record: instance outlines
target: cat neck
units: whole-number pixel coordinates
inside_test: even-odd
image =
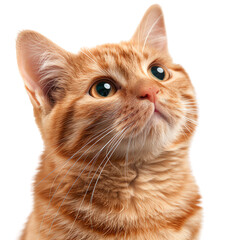
[[[171,194],[177,194],[182,188],[188,178],[192,183],[188,158],[188,146],[171,148],[169,151],[162,151],[158,156],[138,157],[136,160],[136,156],[129,154],[128,159],[124,158],[118,159],[111,158],[104,162],[100,160],[92,164],[89,164],[90,160],[85,159],[85,162],[79,162],[75,160],[63,158],[57,155],[51,154],[46,150],[42,156],[42,160],[39,173],[37,174],[35,187],[38,191],[55,193],[56,196],[60,192],[59,198],[65,197],[60,189],[64,188],[67,194],[69,190],[68,196],[72,198],[72,200],[79,201],[78,197],[101,206],[107,204],[117,206],[122,205],[123,202],[128,204],[138,200],[138,198],[151,200],[157,198],[167,200]]]
[[[62,222],[62,219],[72,219],[75,223],[73,230],[79,232],[79,224],[85,228],[98,231],[101,228],[108,229],[108,234],[115,234],[117,230],[120,232],[128,225],[127,231],[132,234],[137,229],[138,233],[144,229],[155,227],[159,230],[163,223],[173,224],[177,222],[178,215],[174,216],[175,212],[185,209],[180,218],[184,218],[192,214],[193,209],[198,209],[198,203],[199,199],[198,190],[190,173],[190,168],[188,162],[188,147],[184,147],[164,151],[152,160],[142,158],[137,161],[133,156],[129,156],[127,165],[124,159],[115,162],[111,158],[103,169],[96,166],[92,168],[86,164],[81,167],[77,164],[73,167],[74,162],[67,161],[56,155],[51,155],[46,150],[42,157],[42,162],[36,178],[35,187],[35,211],[41,211],[41,215],[53,220],[47,223],[46,228],[53,222]],[[64,228],[60,226],[60,229],[68,228],[68,225],[64,225]]]

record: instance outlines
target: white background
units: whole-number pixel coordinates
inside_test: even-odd
[[[22,1],[9,1],[0,2],[0,102],[1,106],[0,129],[1,138],[0,165],[0,187],[1,191],[0,206],[0,240],[16,240],[31,210],[32,204],[31,184],[37,168],[39,156],[43,148],[39,132],[34,122],[31,105],[25,90],[16,64],[15,49],[15,42],[17,34],[20,30],[27,29],[38,31],[69,51],[76,52],[82,47],[88,47],[108,42],[118,42],[130,38],[147,8],[152,4],[158,2],[162,7],[164,12],[169,42],[169,49],[176,63],[182,64],[189,74],[196,89],[200,110],[200,122],[191,149],[191,161],[193,172],[199,185],[203,198],[204,218],[201,239],[206,240],[240,240],[240,156],[239,152],[240,146],[240,76],[240,8],[239,1],[217,1],[203,0],[199,1],[185,0],[153,1],[149,0],[87,1]]]

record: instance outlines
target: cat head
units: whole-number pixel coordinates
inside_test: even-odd
[[[59,148],[58,152],[65,156],[78,156],[81,152],[89,154],[98,152],[100,154],[105,153],[123,155],[127,152],[136,154],[147,152],[154,154],[158,154],[164,149],[188,142],[194,130],[194,122],[197,118],[194,91],[188,76],[182,67],[173,63],[168,51],[166,34],[163,16],[161,9],[158,5],[153,5],[147,11],[130,41],[113,44],[105,44],[92,49],[82,49],[77,55],[67,52],[40,34],[32,31],[24,31],[19,34],[17,41],[17,58],[20,71],[27,91],[33,104],[36,120],[41,132],[46,148]]]

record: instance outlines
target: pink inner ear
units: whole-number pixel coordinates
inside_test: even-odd
[[[167,43],[166,34],[163,15],[161,8],[157,5],[153,5],[148,9],[140,23],[135,33],[132,38],[132,41],[141,45],[142,45],[142,50],[144,50],[145,46],[159,50],[163,51],[167,50]]]
[[[41,89],[39,85],[40,76],[39,75],[39,63],[38,63],[36,58],[34,59],[33,51],[32,53],[29,49],[29,45],[28,47],[27,44],[23,44],[20,50],[21,51],[18,58],[19,66],[19,68],[24,80],[24,82],[28,89],[33,92],[38,91],[36,90],[41,91]]]
[[[60,97],[60,89],[63,89],[64,81],[66,73],[66,59],[68,55],[65,51],[40,34],[32,31],[24,31],[19,34],[17,42],[17,53],[18,63],[19,69],[24,81],[27,90],[30,94],[32,98],[42,105],[51,106],[55,100],[56,93],[52,90],[57,89]]]

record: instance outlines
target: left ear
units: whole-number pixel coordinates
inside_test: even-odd
[[[166,33],[163,15],[162,11],[159,5],[155,4],[157,5],[152,5],[147,11],[141,21],[136,31],[131,40],[133,42],[142,46],[143,51],[145,47],[146,46],[156,49],[157,50],[162,52],[167,51],[167,42]]]

